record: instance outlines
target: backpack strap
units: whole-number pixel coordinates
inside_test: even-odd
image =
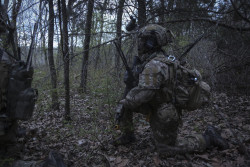
[[[169,69],[169,82],[173,85],[172,88],[172,104],[175,104],[176,103],[175,90],[177,82],[177,69],[178,69],[180,65],[179,61],[176,60],[174,56],[168,55],[170,56],[158,57],[157,56],[156,60],[160,61],[167,65],[168,65]]]

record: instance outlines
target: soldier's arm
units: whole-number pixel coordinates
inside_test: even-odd
[[[164,64],[158,61],[152,60],[145,67],[139,78],[139,84],[128,93],[125,99],[120,102],[125,105],[124,106],[124,107],[132,109],[137,107],[144,103],[146,103],[153,99],[156,93],[160,88],[162,84],[167,78],[167,65]]]

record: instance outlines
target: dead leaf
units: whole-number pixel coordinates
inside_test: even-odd
[[[161,164],[161,160],[160,160],[159,156],[155,156],[154,158],[153,156],[153,159],[155,166],[159,166]]]
[[[212,166],[215,167],[221,167],[221,161],[216,158],[212,158],[211,160],[212,162]]]
[[[115,163],[118,164],[122,162],[122,158],[121,157],[117,157],[115,160]]]
[[[221,135],[222,137],[227,139],[232,138],[233,138],[233,135],[231,130],[230,129],[226,129],[222,131]]]
[[[118,167],[124,167],[128,164],[129,160],[130,159],[123,159],[121,163],[118,164]]]
[[[84,145],[88,144],[87,143],[87,140],[85,139],[80,139],[82,140],[78,140],[78,144],[79,146]]]
[[[208,158],[208,154],[204,154],[202,155],[196,155],[195,157],[202,159],[206,161],[210,161],[212,159]]]
[[[114,161],[117,159],[113,157],[109,157],[109,161],[113,162]]]
[[[238,157],[237,158],[237,165],[240,166],[244,165],[245,161],[244,163],[244,157],[242,156]]]

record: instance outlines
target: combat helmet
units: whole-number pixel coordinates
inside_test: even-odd
[[[172,35],[170,31],[168,29],[168,31],[163,27],[159,25],[155,24],[150,24],[140,29],[138,35],[138,49],[139,53],[145,53],[149,51],[153,51],[159,49],[163,46],[167,45],[167,43],[171,42],[170,34],[171,35]]]

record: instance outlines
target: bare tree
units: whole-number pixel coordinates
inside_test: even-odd
[[[122,48],[120,47],[121,45],[121,35],[122,31],[121,33],[122,21],[123,9],[125,0],[119,0],[118,10],[117,14],[116,29],[117,45],[119,45],[119,48]],[[116,61],[115,62],[118,74],[119,76],[120,58],[118,51],[119,52],[118,50],[115,55],[116,57],[115,56],[116,60],[115,58]]]
[[[145,0],[137,0],[138,2],[138,23],[140,27],[143,27],[146,23],[146,4]]]
[[[165,0],[161,0],[160,3],[161,3],[160,8],[160,22],[164,22],[165,18],[164,15],[165,17],[164,13],[165,9]]]
[[[48,56],[46,46],[46,36],[47,28],[45,27],[41,32],[41,38],[42,36],[41,45],[41,49],[42,47],[41,53],[44,54],[44,58],[46,69],[48,66]],[[45,8],[45,17],[43,23],[45,26],[47,21],[47,16],[48,12],[47,8]],[[42,27],[42,21],[40,21],[40,27]]]
[[[18,44],[17,41],[18,41],[17,38],[17,33],[16,29],[17,19],[18,13],[20,9],[22,2],[22,0],[18,0],[16,3],[16,0],[13,1],[12,16],[11,25],[13,26],[12,29],[13,33],[12,31],[9,36],[11,39],[12,46],[13,52],[14,57],[18,58],[17,51]]]
[[[9,49],[11,45],[11,47],[13,54],[16,59],[18,59],[18,50],[17,30],[16,28],[17,22],[18,13],[20,9],[22,2],[22,0],[17,0],[19,1],[13,0],[12,3],[11,20],[9,18],[8,14],[9,12],[7,11],[9,3],[9,0],[5,0],[3,4],[3,9],[1,9],[1,14],[5,22],[8,23],[8,31],[10,32],[5,34],[6,38],[4,39],[3,46],[4,44],[3,48],[8,49]],[[1,3],[2,5],[2,2]]]
[[[66,4],[65,0],[58,0],[58,3],[59,15],[61,12],[62,16],[62,20],[63,26],[62,30],[61,35],[62,40],[61,41],[64,66],[64,77],[65,95],[65,116],[64,114],[65,120],[70,120],[70,94],[69,75],[69,58],[68,33],[68,20]]]
[[[53,49],[54,27],[54,16],[53,1],[51,0],[49,0],[49,22],[48,39],[48,57],[50,73],[51,78],[52,92],[52,108],[56,110],[59,110],[58,94],[57,91],[57,76],[55,68],[53,53]]]
[[[101,12],[100,16],[101,14],[100,18],[101,16],[100,21],[100,35],[98,40],[98,44],[96,45],[100,45],[101,43],[102,38],[103,34],[104,20],[104,12],[105,12],[108,1],[106,0],[104,0],[104,2],[102,6],[101,7]],[[97,50],[97,55],[95,63],[95,68],[96,70],[100,57],[100,47],[98,47]]]
[[[89,48],[91,35],[92,17],[93,10],[94,4],[94,0],[88,0],[87,13],[87,18],[86,22],[85,31],[84,47],[82,65],[81,74],[80,91],[82,92],[86,92],[87,88],[86,89],[87,83],[87,71],[89,55]]]

